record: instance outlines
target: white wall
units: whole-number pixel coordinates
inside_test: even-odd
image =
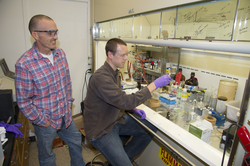
[[[73,115],[81,112],[80,107],[80,103],[82,100],[82,89],[85,71],[91,66],[88,66],[88,57],[90,57],[90,35],[89,31],[90,27],[90,0],[45,0],[41,1],[37,0],[0,0],[0,15],[1,13],[0,22],[0,58],[5,58],[11,71],[15,70],[14,66],[18,58],[27,50],[31,47],[34,41],[28,31],[28,22],[33,15],[40,14],[44,14],[50,16],[55,22],[59,30],[57,45],[65,51],[68,60],[72,82],[73,96],[75,99],[72,111]],[[85,96],[86,90],[85,92],[83,96]]]
[[[19,56],[24,53],[26,49],[25,40],[24,28],[28,28],[28,25],[24,26],[23,16],[22,1],[10,0],[0,0],[0,58],[5,58],[6,62],[7,63],[10,70],[15,71],[14,67],[15,63]]]

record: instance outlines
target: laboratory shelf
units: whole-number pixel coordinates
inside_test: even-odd
[[[161,73],[155,71],[150,69],[144,68],[146,74],[148,74],[156,77],[160,77],[161,75]],[[141,67],[136,69],[139,70],[137,71],[143,72],[142,68]]]

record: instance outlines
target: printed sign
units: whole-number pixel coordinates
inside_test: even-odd
[[[166,152],[163,148],[159,147],[159,153],[158,155],[161,160],[168,166],[180,166],[182,165],[178,163],[171,155]]]

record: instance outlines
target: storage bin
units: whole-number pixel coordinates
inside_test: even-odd
[[[231,101],[226,102],[226,104],[225,104],[227,107],[227,118],[233,121],[237,122],[238,120],[237,114],[240,110],[241,102],[241,100],[235,100]]]

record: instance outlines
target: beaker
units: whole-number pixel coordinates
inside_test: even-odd
[[[217,101],[216,108],[216,112],[221,113],[219,114],[224,114],[226,110],[226,106],[225,103],[227,100],[227,98],[225,97],[220,96],[220,98],[219,96]]]
[[[163,117],[167,117],[167,109],[165,107],[161,106],[157,108],[156,107],[156,112],[163,116]]]

